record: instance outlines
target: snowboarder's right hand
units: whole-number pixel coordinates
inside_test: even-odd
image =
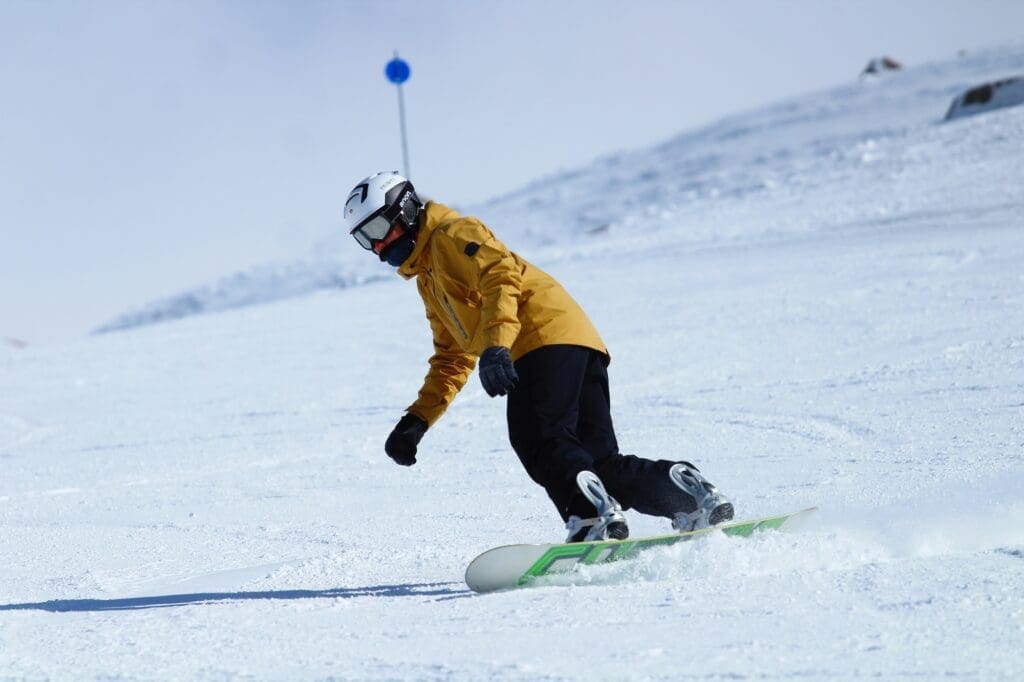
[[[416,463],[417,446],[427,430],[428,426],[426,422],[411,413],[407,413],[398,423],[389,436],[385,445],[385,451],[396,463],[405,466],[411,466]]]

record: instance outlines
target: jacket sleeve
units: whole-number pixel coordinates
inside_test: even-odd
[[[478,267],[481,298],[481,347],[485,349],[492,346],[501,346],[511,348],[519,334],[521,327],[518,314],[522,283],[521,271],[511,253],[503,243],[492,236],[480,246],[474,257]]]
[[[475,367],[477,357],[461,350],[458,345],[435,314],[427,306],[427,316],[433,335],[434,352],[429,361],[429,369],[417,399],[407,410],[431,426],[438,420],[464,385]]]

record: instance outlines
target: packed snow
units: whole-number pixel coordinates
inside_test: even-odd
[[[694,461],[735,502],[739,518],[819,506],[822,510],[803,532],[705,541],[649,551],[636,561],[598,567],[530,589],[475,596],[461,580],[470,559],[496,544],[561,540],[564,530],[543,492],[529,481],[506,440],[503,401],[487,398],[475,377],[422,443],[417,467],[397,467],[383,454],[383,440],[418,390],[432,345],[415,287],[389,274],[344,236],[324,241],[339,251],[329,277],[319,278],[292,264],[261,280],[200,301],[175,322],[155,304],[135,322],[166,321],[53,346],[0,347],[0,678],[571,678],[924,678],[1018,679],[1024,676],[1024,181],[1024,107],[941,122],[951,98],[974,84],[1024,72],[1024,46],[906,69],[731,117],[649,149],[622,153],[471,208],[513,248],[560,279],[587,310],[610,347],[613,413],[623,451]],[[627,513],[634,536],[668,531],[668,521]],[[227,298],[247,306],[205,305]]]

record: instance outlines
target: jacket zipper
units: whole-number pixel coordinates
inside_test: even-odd
[[[450,317],[457,327],[460,332],[467,341],[469,339],[468,334],[464,327],[457,317],[452,305],[446,295],[442,293],[443,300]]]
[[[431,268],[428,267],[426,270],[430,279],[431,285],[435,298],[442,301],[450,318],[457,328],[465,340],[469,340],[468,333],[457,316],[452,305],[442,289],[440,297],[438,297],[438,287]]]

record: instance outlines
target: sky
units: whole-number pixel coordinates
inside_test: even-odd
[[[318,239],[341,229],[341,206],[349,188],[372,171],[402,168],[396,91],[382,71],[396,49],[413,72],[404,89],[412,178],[422,194],[463,206],[505,193],[537,178],[614,152],[649,145],[723,116],[797,94],[851,82],[871,57],[888,54],[908,65],[952,57],[958,50],[1017,42],[1024,22],[1024,3],[983,1],[827,2],[821,0],[688,2],[406,0],[303,2],[149,0],[145,2],[1,0],[0,22],[0,337],[46,344],[74,339],[133,307],[262,263],[300,257]]]

